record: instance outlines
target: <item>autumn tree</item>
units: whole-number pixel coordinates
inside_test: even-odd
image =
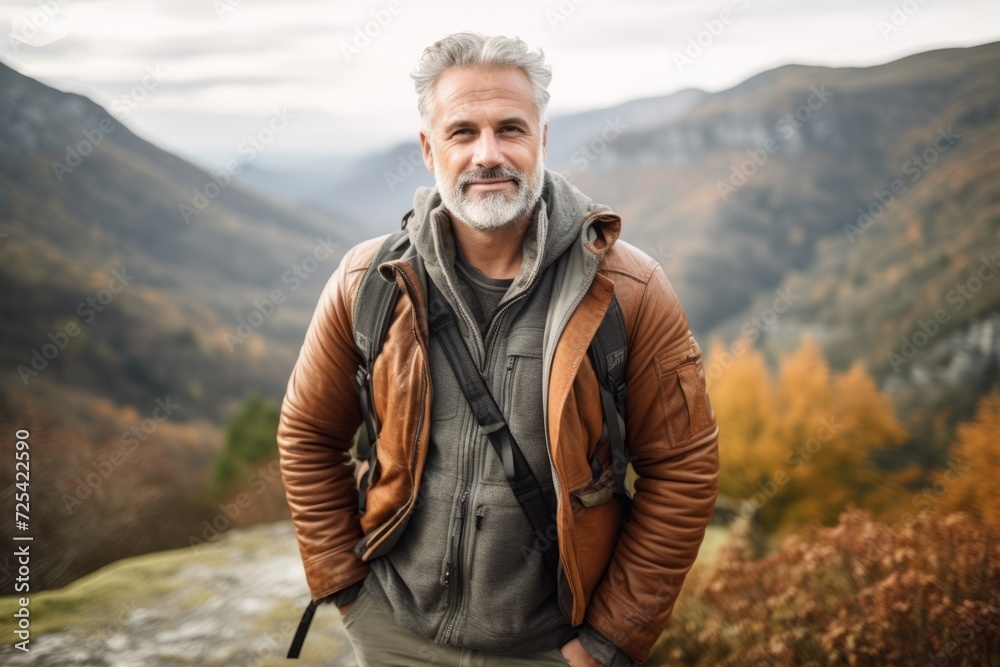
[[[896,505],[903,492],[897,475],[879,469],[872,460],[872,453],[904,442],[908,436],[895,417],[891,403],[859,363],[843,373],[832,373],[817,343],[807,338],[793,353],[780,360],[776,377],[771,376],[761,353],[748,346],[737,356],[716,343],[710,347],[708,374],[710,395],[720,427],[720,459],[722,467],[721,492],[740,500],[741,514],[751,514],[769,531],[791,529],[811,520],[832,524],[849,503],[881,514]]]
[[[711,344],[708,357],[709,361],[706,371],[707,382],[713,407],[724,443],[720,448],[720,465],[724,473],[720,481],[720,492],[738,499],[776,464],[776,454],[772,448],[776,417],[776,398],[767,366],[762,354],[743,340],[733,349],[746,351],[739,355],[731,354],[717,341]]]
[[[990,523],[1000,523],[1000,497],[995,490],[1000,474],[1000,395],[991,395],[980,399],[974,421],[959,425],[956,432],[956,439],[951,448],[952,472],[953,479],[948,478],[948,488],[943,498],[947,507],[968,512]]]

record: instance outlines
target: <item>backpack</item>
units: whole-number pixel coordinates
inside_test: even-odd
[[[616,297],[612,294],[612,300],[589,348],[589,355],[599,382],[604,420],[602,434],[590,464],[593,476],[590,491],[575,495],[585,507],[607,501],[611,494],[618,497],[623,506],[623,518],[627,519],[631,503],[626,484],[626,469],[629,462],[625,445],[625,416],[627,341],[624,319]],[[409,232],[405,225],[413,212],[409,211],[402,219],[401,229],[389,235],[379,248],[361,280],[353,314],[353,335],[363,358],[355,376],[365,427],[365,436],[358,439],[357,448],[358,459],[368,459],[369,469],[360,481],[358,491],[358,514],[364,515],[367,490],[376,479],[378,467],[377,450],[380,425],[375,409],[372,375],[375,360],[381,350],[399,294],[399,288],[395,281],[389,282],[375,275],[381,263],[399,259],[409,247]],[[297,659],[317,605],[311,600],[300,622],[287,657]],[[528,502],[522,502],[516,486],[526,482],[521,478],[513,480],[507,477],[534,529],[544,535],[556,534],[538,525],[540,512]],[[596,453],[609,443],[611,448],[613,486]],[[550,527],[554,520],[554,515],[545,512]]]

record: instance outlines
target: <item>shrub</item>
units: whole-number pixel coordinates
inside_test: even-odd
[[[908,665],[942,667],[1000,664],[1000,526],[981,523],[967,514],[921,514],[908,523],[895,527],[873,522],[868,514],[852,508],[841,515],[837,527],[811,527],[785,541],[780,551],[756,561],[746,546],[736,541],[720,550],[711,576],[696,568],[680,596],[673,620],[646,664],[716,666],[801,665]]]

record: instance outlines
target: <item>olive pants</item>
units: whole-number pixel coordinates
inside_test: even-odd
[[[422,667],[426,665],[435,665],[441,667],[566,667],[569,663],[563,658],[559,649],[520,655],[503,655],[450,646],[436,644],[398,625],[374,603],[367,591],[363,589],[343,619],[344,627],[358,660],[359,667]]]

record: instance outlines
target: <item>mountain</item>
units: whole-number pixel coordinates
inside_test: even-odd
[[[418,140],[414,139],[351,161],[304,158],[294,168],[287,164],[265,171],[252,170],[238,177],[244,182],[270,194],[289,197],[318,209],[349,216],[370,230],[373,236],[394,229],[402,216],[412,205],[413,192],[417,187],[434,185],[434,178],[423,165]],[[606,130],[619,134],[626,129],[634,131],[651,127],[684,115],[708,95],[704,92],[690,89],[667,96],[636,100],[609,108],[553,117],[549,122],[548,139],[548,163],[555,165],[569,165],[569,169],[585,169],[592,152],[587,150],[588,144]]]
[[[107,111],[83,97],[55,91],[4,66],[0,68],[0,220],[5,237],[0,248],[0,312],[17,327],[5,327],[0,335],[0,359],[5,369],[2,386],[9,392],[22,392],[47,382],[88,388],[118,404],[149,404],[167,394],[190,397],[187,418],[201,417],[216,421],[226,415],[230,400],[253,387],[279,397],[319,291],[348,245],[359,240],[355,228],[298,205],[278,204],[232,183],[229,173],[208,174],[138,138]],[[267,317],[245,341],[234,342],[230,336],[255,310]],[[74,323],[81,331],[62,346],[57,342]],[[52,360],[44,352],[49,343],[61,348]]]
[[[1000,307],[1000,281],[984,281],[971,299],[954,295],[1000,247],[1000,181],[996,179],[1000,140],[1000,43],[936,51],[869,68],[782,67],[755,77],[732,89],[711,95],[680,118],[644,130],[624,132],[575,182],[596,200],[609,203],[624,216],[623,238],[660,254],[698,332],[732,339],[742,331],[779,342],[806,332],[818,338],[839,366],[861,358],[879,372],[892,372],[889,354],[939,309],[947,311],[934,336],[965,328]],[[778,301],[773,323],[759,320]]]
[[[210,504],[206,493],[227,422],[249,393],[258,392],[280,401],[319,292],[346,250],[359,240],[358,231],[341,220],[292,204],[274,202],[233,183],[229,172],[209,174],[137,137],[112,113],[85,98],[55,90],[0,64],[0,330],[0,423],[11,438],[17,429],[28,429],[31,458],[31,504],[37,559],[33,559],[33,585],[40,588],[62,583],[124,555],[186,544],[204,518],[212,519],[221,509]],[[244,517],[273,515],[275,497],[283,504],[280,483],[272,473],[267,479],[267,492]],[[253,146],[234,147],[232,171],[253,159]],[[13,456],[0,464],[3,479],[14,480]],[[1,491],[13,503],[13,485]],[[8,516],[3,529],[14,532]]]

